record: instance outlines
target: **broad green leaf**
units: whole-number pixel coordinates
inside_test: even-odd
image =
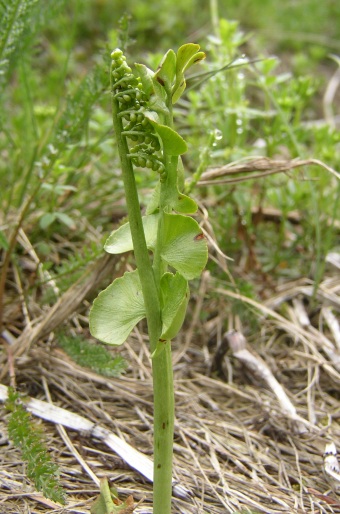
[[[143,112],[145,117],[153,124],[161,124],[160,117],[157,111],[151,110],[144,110]]]
[[[157,81],[155,77],[153,77],[153,88],[154,94],[150,97],[149,102],[149,108],[154,111],[164,116],[170,114],[166,103],[167,99],[167,94],[164,87]]]
[[[173,209],[173,210],[183,214],[193,214],[197,211],[198,207],[196,202],[191,198],[183,194],[179,193],[178,188],[174,188],[174,189],[167,191],[166,198],[167,205]],[[147,215],[153,214],[159,210],[160,194],[160,184],[159,182],[154,190],[147,207],[146,211]]]
[[[160,83],[156,80],[155,73],[145,66],[146,65],[136,63],[135,66],[138,72],[143,86],[143,90],[146,94],[149,101],[149,105],[150,109],[160,113],[168,113],[168,109],[166,103],[167,98],[167,94],[164,88]]]
[[[161,256],[165,261],[182,275],[185,279],[190,280],[199,276],[202,272],[206,264],[208,256],[208,252],[207,243],[201,229],[198,224],[193,218],[177,214],[164,214],[164,230],[161,245]]]
[[[128,222],[111,233],[104,246],[105,252],[112,254],[119,254],[133,250],[133,245],[130,227],[130,223]],[[157,235],[158,215],[154,214],[142,217],[143,227],[145,235],[147,246],[150,249],[154,249]]]
[[[165,273],[161,279],[162,318],[162,334],[160,339],[171,340],[177,335],[182,325],[184,320],[189,299],[189,289],[187,281],[180,273],[173,274],[171,273]]]
[[[170,49],[165,55],[162,60],[157,71],[156,70],[155,76],[156,80],[163,86],[165,86],[167,90],[170,90],[173,84],[176,74],[176,55],[174,51]]]
[[[138,270],[124,274],[124,275],[116,280],[97,296],[90,311],[89,322],[91,334],[99,340],[112,345],[119,345],[123,344],[136,324],[145,317],[145,310]]]
[[[179,192],[178,184],[181,179],[181,167],[179,163],[180,159],[176,156],[171,156],[171,159],[169,163],[164,183],[162,185],[162,196],[163,204],[178,212],[188,214],[192,214],[196,212],[197,208],[196,202],[187,196]]]
[[[155,129],[160,138],[161,138],[164,150],[170,155],[175,156],[179,156],[187,151],[187,145],[183,138],[175,131],[171,128],[165,125],[160,124],[155,121],[153,115],[151,117],[149,113],[145,113],[146,118],[148,119]]]

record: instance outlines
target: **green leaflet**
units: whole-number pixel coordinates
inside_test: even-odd
[[[115,280],[112,284],[102,291],[94,301],[89,315],[90,330],[92,335],[103,342],[117,346],[123,344],[136,324],[145,317],[145,310],[143,297],[138,272],[137,270],[127,273]]]
[[[162,331],[161,340],[171,340],[177,335],[181,328],[185,317],[187,305],[189,300],[189,289],[187,280],[185,280],[183,276],[178,273],[174,274],[170,273],[165,273],[161,279],[162,320]]]
[[[158,69],[155,74],[155,78],[160,84],[165,86],[167,90],[170,90],[173,84],[176,74],[176,54],[171,48],[165,55],[162,60],[160,64]]]
[[[162,236],[161,249],[161,256],[166,262],[180,273],[188,281],[200,276],[206,264],[208,257],[208,252],[207,243],[201,229],[196,221],[190,217],[177,214],[164,214],[164,231]]]
[[[205,52],[199,52],[200,46],[197,44],[190,43],[183,45],[179,48],[177,53],[176,70],[176,80],[174,85],[172,89],[172,103],[175,104],[183,93],[186,87],[186,83],[184,75],[185,71],[189,68],[194,64],[201,61],[205,58]]]
[[[179,213],[186,214],[193,214],[197,211],[198,207],[196,202],[190,197],[184,194],[180,193],[178,186],[179,178],[179,170],[177,173],[177,177],[172,178],[170,175],[167,175],[166,180],[167,184],[166,193],[164,196],[166,203],[175,211]],[[159,208],[160,200],[160,191],[161,185],[159,181],[154,190],[147,206],[146,213],[148,215],[153,213],[158,212]]]
[[[134,250],[133,249],[133,245],[129,221],[111,233],[104,246],[105,252],[112,254],[119,254]],[[158,215],[156,214],[142,217],[143,226],[148,249],[154,249],[157,235]]]
[[[208,254],[207,243],[198,224],[193,218],[179,214],[170,214],[164,213],[164,225],[160,243],[161,249],[160,251],[162,259],[179,272],[186,280],[190,280],[199,276],[203,270],[207,262]],[[117,254],[131,251],[133,247],[129,223],[126,223],[110,235],[105,245],[105,249],[108,253]],[[158,220],[159,214],[153,214],[142,218],[147,247],[153,251],[157,235]]]
[[[183,138],[173,129],[165,125],[160,124],[155,116],[153,112],[144,112],[145,116],[149,121],[152,125],[159,136],[162,142],[164,151],[170,155],[175,156],[179,156],[187,151],[187,145]]]
[[[125,274],[113,282],[110,286],[100,293],[94,302],[90,314],[90,328],[92,335],[103,342],[117,346],[123,344],[136,324],[145,317],[145,309],[138,272],[134,271]],[[183,323],[189,296],[189,291],[187,280],[180,274],[165,273],[161,280],[162,316],[162,330],[161,339],[170,340],[177,335]]]

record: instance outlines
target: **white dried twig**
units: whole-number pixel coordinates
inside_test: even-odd
[[[274,376],[267,365],[254,351],[250,352],[247,348],[246,340],[241,332],[232,331],[225,334],[227,340],[234,356],[238,359],[252,371],[262,378],[273,392],[279,401],[283,414],[287,415],[294,423],[294,428],[297,433],[301,434],[307,432],[306,424],[310,424],[298,415],[294,406],[281,385]]]
[[[34,398],[30,398],[25,404],[26,409],[34,415],[45,420],[62,425],[69,428],[80,432],[84,435],[100,440],[123,459],[126,463],[136,470],[142,475],[152,482],[153,480],[153,461],[124,441],[107,429],[79,415],[62,408]],[[180,498],[186,499],[190,497],[192,493],[180,485],[173,484],[173,493]],[[8,396],[8,388],[0,383],[0,401],[6,401]]]
[[[323,456],[324,464],[324,470],[328,478],[332,478],[332,482],[336,487],[340,487],[340,468],[339,463],[337,457],[337,450],[335,444],[333,442],[326,444],[325,451]]]

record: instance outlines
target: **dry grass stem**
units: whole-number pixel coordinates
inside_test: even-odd
[[[301,167],[314,165],[322,168],[330,173],[338,179],[340,179],[340,173],[335,170],[324,163],[316,159],[276,160],[260,156],[262,157],[248,157],[240,161],[231,163],[216,169],[209,170],[203,173],[197,185],[204,186],[212,184],[232,184],[250,180],[260,179],[274,174],[286,172]],[[231,176],[245,173],[249,173],[249,175],[236,178],[225,179],[220,177]],[[262,173],[253,173],[258,171]]]

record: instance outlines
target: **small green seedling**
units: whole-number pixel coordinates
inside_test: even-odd
[[[155,73],[142,64],[136,64],[134,74],[121,50],[112,51],[111,82],[113,123],[121,162],[129,221],[111,234],[105,245],[105,250],[113,255],[133,250],[137,268],[117,279],[96,298],[90,313],[90,329],[93,336],[108,344],[120,345],[125,341],[136,324],[145,317],[147,321],[153,370],[154,408],[154,514],[170,514],[171,508],[173,435],[174,423],[174,398],[171,353],[171,340],[178,334],[184,320],[189,297],[188,281],[200,276],[207,262],[208,252],[206,240],[198,223],[188,215],[196,212],[197,204],[193,199],[182,193],[184,185],[183,165],[180,156],[188,150],[185,141],[173,128],[173,106],[184,92],[186,85],[184,74],[187,69],[206,57],[197,44],[186,44],[179,48],[177,55],[172,49],[166,53]],[[142,218],[134,174],[134,168],[149,168],[158,174],[159,180],[145,214]]]
[[[130,495],[124,502],[119,499],[117,491],[113,488],[109,488],[108,479],[104,478],[100,480],[100,494],[93,504],[91,508],[91,514],[132,514],[135,508],[134,498]]]

